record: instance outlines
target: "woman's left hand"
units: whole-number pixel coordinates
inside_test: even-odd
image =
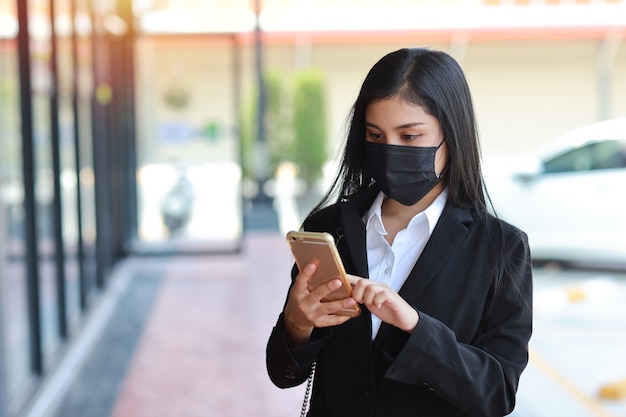
[[[410,333],[414,330],[419,320],[419,316],[416,310],[411,306],[395,291],[385,284],[358,277],[353,275],[347,275],[353,290],[352,296],[357,302],[366,306],[371,313],[375,315],[384,322]]]

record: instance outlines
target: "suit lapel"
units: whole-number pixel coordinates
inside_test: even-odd
[[[378,193],[378,191],[374,186],[364,191],[348,198],[344,198],[340,204],[341,222],[343,226],[343,230],[338,230],[338,246],[345,248],[352,257],[355,269],[355,274],[362,277],[369,277],[367,258],[366,237],[366,230],[362,218],[365,213]]]
[[[446,207],[424,250],[398,293],[411,305],[415,305],[420,295],[444,264],[449,260],[450,256],[469,231],[470,226],[473,220],[470,211],[465,209]],[[390,326],[383,322],[374,341],[374,349],[379,349],[383,340],[387,340],[385,336],[390,330]]]
[[[473,220],[470,211],[466,209],[446,207],[430,239],[401,289],[399,293],[407,302],[414,305],[419,296],[441,268],[450,258],[455,249],[467,234]],[[362,218],[379,191],[373,187],[365,191],[345,199],[340,204],[341,225],[337,231],[337,245],[341,253],[349,253],[353,262],[354,272],[348,271],[362,277],[369,277],[367,260],[366,231]],[[357,332],[369,338],[371,334],[371,313],[365,309],[364,313],[358,319],[350,321]],[[383,323],[376,337],[377,342],[388,330],[387,325]]]
[[[427,244],[404,284],[398,293],[408,302],[412,305],[421,294],[425,288],[445,263],[449,261],[451,255],[469,231],[469,228],[473,220],[469,209],[453,208],[446,208],[443,213],[434,231]]]
[[[366,242],[366,234],[365,225],[362,220],[364,214],[379,191],[373,188],[371,188],[348,198],[343,199],[340,205],[341,226],[337,233],[337,246],[340,253],[349,253],[352,263],[353,270],[348,269],[347,272],[365,278],[369,277]],[[357,318],[353,319],[346,323],[346,328],[351,328],[357,341],[367,340],[371,342],[371,313],[364,307],[362,307],[362,314]]]

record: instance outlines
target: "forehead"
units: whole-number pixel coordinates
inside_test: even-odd
[[[378,100],[371,103],[366,107],[365,116],[367,122],[377,124],[390,124],[394,125],[410,123],[421,123],[436,122],[436,118],[427,113],[423,106],[418,105],[397,96]]]

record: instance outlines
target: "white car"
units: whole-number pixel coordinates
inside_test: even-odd
[[[589,125],[572,131],[548,143],[532,155],[514,158],[485,159],[484,170],[485,182],[497,215],[504,220],[524,230],[528,235],[533,258],[538,261],[552,260],[572,264],[583,264],[607,267],[626,268],[626,117]]]

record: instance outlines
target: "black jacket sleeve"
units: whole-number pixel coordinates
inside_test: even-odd
[[[311,365],[315,360],[321,348],[329,337],[331,333],[331,329],[314,329],[310,343],[294,348],[290,348],[285,334],[283,317],[282,313],[273,329],[268,342],[266,352],[266,363],[268,374],[272,382],[278,387],[283,388],[287,388],[299,385],[307,379],[310,372]]]
[[[532,275],[530,257],[526,237],[522,234],[510,253],[517,262],[517,277],[508,277],[497,293],[492,295],[490,313],[483,316],[480,326],[473,339],[467,343],[458,342],[456,335],[446,324],[422,312],[417,327],[398,352],[389,352],[394,358],[385,376],[399,382],[426,387],[445,400],[472,415],[481,416],[502,416],[513,411],[519,377],[528,362],[528,341],[531,335],[532,311]],[[461,312],[464,307],[461,303],[458,307]]]

